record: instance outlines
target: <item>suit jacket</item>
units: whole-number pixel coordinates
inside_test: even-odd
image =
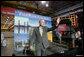
[[[42,44],[44,48],[50,47],[49,46],[49,41],[48,43],[47,33],[48,31],[52,31],[58,27],[59,26],[54,26],[50,28],[49,28],[45,26],[43,28],[43,33],[41,37],[39,30],[39,27],[35,27],[33,31],[32,38],[30,40],[30,45],[33,45],[34,42],[36,45],[37,50],[38,49],[42,47]]]

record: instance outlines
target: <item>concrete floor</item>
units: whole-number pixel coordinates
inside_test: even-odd
[[[14,38],[5,38],[7,42],[7,46],[5,47],[1,47],[1,56],[12,56],[13,51],[14,47]]]
[[[12,56],[12,55],[14,51],[14,38],[5,38],[7,42],[7,47],[1,47],[1,56]],[[63,50],[68,50],[65,48],[63,48],[56,45],[50,47],[53,48],[48,50],[50,51],[47,51],[48,55],[51,54],[58,52],[59,53]],[[51,45],[52,45],[52,44],[51,43]]]

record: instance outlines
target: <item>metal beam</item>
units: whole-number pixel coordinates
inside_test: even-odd
[[[81,3],[73,6],[60,11],[51,15],[52,16],[56,16],[69,11],[79,8],[83,6],[83,2],[81,2]]]
[[[68,15],[80,12],[83,12],[83,9],[80,9],[74,12],[70,12],[63,14],[59,15],[59,17],[67,16]]]
[[[35,8],[30,5],[24,5],[20,4],[17,2],[13,2],[9,1],[11,2],[7,1],[2,1],[3,4],[7,4],[8,6],[12,5],[14,5],[17,9],[17,6],[20,6],[26,8],[25,10],[38,11],[40,11],[50,13],[54,13],[54,11],[49,11],[38,8]],[[12,6],[12,7],[13,7],[14,6]]]
[[[1,30],[8,30],[10,28],[1,28]]]
[[[14,23],[9,29],[9,30],[14,29]]]

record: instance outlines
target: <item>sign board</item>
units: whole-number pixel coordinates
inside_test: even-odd
[[[40,15],[34,14],[29,13],[17,10],[15,10],[15,19],[14,17],[15,21],[14,26],[15,24],[14,31],[14,43],[15,47],[14,45],[15,49],[16,50],[21,51],[26,45],[28,42],[29,38],[31,38],[30,34],[32,33],[31,30],[32,28],[30,27],[35,27],[39,26],[39,21],[40,19],[44,19],[45,20],[45,24],[47,27],[51,27],[51,17],[44,16]]]
[[[66,24],[61,24],[63,25],[59,25],[57,29],[56,27],[56,31],[66,31]]]
[[[3,7],[1,7],[1,14],[5,14],[14,15],[15,11],[15,9]]]

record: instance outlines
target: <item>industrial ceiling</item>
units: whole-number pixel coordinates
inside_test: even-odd
[[[37,14],[46,16],[50,16],[60,11],[73,6],[81,3],[82,2],[84,1],[46,1],[46,4],[47,2],[49,6],[47,8],[43,3],[42,5],[41,1],[1,1],[1,6],[12,8],[26,11],[31,12]],[[5,15],[2,14],[1,17],[1,28],[10,28],[14,26],[14,16],[6,15],[5,16],[6,17],[2,17]]]

